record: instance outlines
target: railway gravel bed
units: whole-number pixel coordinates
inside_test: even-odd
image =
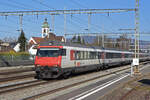
[[[35,73],[31,72],[29,73],[22,73],[21,75],[9,76],[1,78],[0,79],[0,84],[3,84],[5,82],[10,82],[10,81],[23,79],[33,77],[35,76]]]
[[[21,82],[19,83],[6,86],[0,87],[0,95],[5,94],[3,93],[8,93],[13,91],[17,91],[22,89],[26,89],[32,87],[38,86],[39,85],[43,85],[49,83],[49,81],[37,80],[33,80],[29,81]]]
[[[101,100],[150,100],[150,73],[146,73],[145,75],[145,72],[142,76],[142,74],[134,77],[129,81],[121,85],[115,89],[111,91],[111,92],[100,98],[98,99]]]
[[[9,100],[9,98],[13,98],[14,100],[18,100],[23,99],[23,98],[28,100],[29,98],[29,100],[35,98],[33,99],[38,98],[39,98],[39,96],[41,97],[46,95],[46,94],[58,92],[60,90],[61,90],[77,85],[93,80],[96,80],[97,78],[101,78],[108,75],[113,74],[117,74],[117,72],[123,71],[127,69],[129,69],[130,66],[125,66],[123,67],[110,69],[107,70],[94,73],[91,73],[84,75],[73,77],[69,79],[63,80],[57,80],[55,83],[54,80],[50,80],[45,84],[43,84],[43,83],[36,86],[32,85],[31,86],[31,87],[29,85],[27,86],[31,88],[26,88],[21,89],[18,91],[12,91],[11,89],[11,92],[3,93],[3,95],[0,95],[0,99],[4,99]],[[32,87],[33,86],[35,87]],[[8,90],[9,92],[9,89]]]
[[[107,76],[111,74],[116,74],[122,71],[129,69],[131,67],[128,65],[126,66],[118,67],[110,69],[106,69],[108,70],[92,73],[90,73],[78,76],[73,77],[69,79],[63,80],[53,80],[45,81],[32,79],[30,82],[30,80],[18,83],[17,82],[13,84],[2,86],[0,86],[0,99],[10,100],[10,98],[15,100],[19,100],[25,98],[23,99],[30,100],[37,99],[37,98],[57,92],[61,90],[64,90],[73,86],[77,86],[84,83],[101,78],[105,76]],[[145,64],[147,63],[143,63],[141,64]]]
[[[27,72],[34,71],[34,68],[27,68],[25,69],[18,70],[12,71],[10,71],[0,72],[0,75],[8,75],[20,73]]]
[[[35,74],[33,66],[26,66],[22,67],[24,66],[20,66],[18,67],[10,67],[0,68],[0,85],[4,83],[7,83],[11,81],[11,82],[20,80],[28,78],[29,78],[33,77],[32,78],[36,75]]]
[[[17,66],[5,67],[0,67],[0,72],[5,72],[12,71],[21,70],[34,68],[34,65],[31,65],[27,66]]]

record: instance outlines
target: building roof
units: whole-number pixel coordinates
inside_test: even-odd
[[[44,38],[38,37],[32,37],[37,44],[38,44],[43,41],[44,41]]]
[[[50,34],[49,37],[44,38],[40,37],[32,37],[33,41],[31,39],[30,44],[38,44],[39,44],[44,41],[63,41],[61,40],[65,38],[62,36],[56,36],[56,35],[52,33],[48,33]],[[34,43],[33,42],[34,40]],[[35,43],[35,42],[36,42],[37,43]]]
[[[61,41],[63,41],[61,40],[65,38],[62,36],[56,36],[56,40]]]
[[[10,46],[10,43],[4,42],[0,44],[2,46]]]

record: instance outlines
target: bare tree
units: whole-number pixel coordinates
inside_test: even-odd
[[[8,36],[10,37],[6,37],[1,40],[4,42],[8,42],[9,43],[13,42],[17,42],[17,39],[14,37]]]

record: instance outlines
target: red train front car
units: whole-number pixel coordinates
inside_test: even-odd
[[[60,76],[62,71],[61,68],[62,50],[63,52],[62,46],[53,46],[49,45],[51,46],[39,46],[37,50],[37,53],[35,59],[35,68],[36,74],[37,76],[35,77],[40,78],[56,78]]]

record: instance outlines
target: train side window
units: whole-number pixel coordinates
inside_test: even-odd
[[[97,57],[97,52],[90,52],[90,59],[96,59],[97,58],[96,55]]]
[[[75,51],[75,60],[79,59],[78,58],[77,51]]]
[[[110,55],[111,54],[106,52],[106,59],[112,58],[110,56]]]
[[[115,53],[110,53],[110,58],[115,58]],[[116,56],[117,56],[117,55],[116,54]]]
[[[122,58],[122,54],[120,53],[118,53],[118,58]]]
[[[88,51],[85,51],[85,58],[87,61],[88,57]]]
[[[119,57],[118,53],[112,53],[113,57],[112,55],[112,58],[119,58]]]
[[[92,58],[93,60],[94,56],[93,52],[89,52],[89,56],[91,60]]]
[[[81,59],[81,55],[80,51],[77,51],[76,50],[75,55],[76,60],[80,60]]]
[[[85,61],[87,58],[87,53],[88,52],[84,51],[84,57]]]
[[[80,59],[83,59],[83,51],[80,51]]]
[[[83,51],[83,59],[85,60],[86,59],[85,56],[85,51]]]
[[[96,59],[98,59],[98,52],[96,52]]]
[[[92,57],[91,52],[89,52],[89,59],[93,58]]]
[[[108,59],[108,57],[109,57],[107,52],[104,54],[106,55],[106,59]]]
[[[129,54],[129,58],[132,58],[133,57],[132,54]]]
[[[84,51],[82,51],[82,59],[86,59],[84,57]]]
[[[125,54],[125,58],[129,58],[129,54]]]
[[[90,59],[90,52],[88,50],[88,59]]]
[[[39,49],[37,49],[36,56],[38,55]]]
[[[101,59],[101,54],[102,53],[98,52],[98,59]]]
[[[122,54],[120,53],[117,53],[113,55],[116,55],[115,58],[122,58]]]
[[[78,51],[79,60],[81,60],[81,51]]]
[[[106,53],[106,59],[109,59],[117,57],[118,56],[114,54],[116,53]]]
[[[61,54],[62,56],[66,56],[66,49],[61,49]]]

